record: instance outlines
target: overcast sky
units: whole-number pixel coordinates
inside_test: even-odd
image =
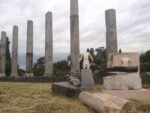
[[[105,35],[106,31],[105,22],[105,10],[111,8],[116,9],[117,20],[118,40],[118,48],[122,48],[123,52],[141,52],[150,49],[150,0],[79,0],[79,7],[80,29],[80,52],[84,52],[88,46],[88,48],[94,47],[93,48],[104,46],[105,48]],[[68,53],[69,55],[70,47],[70,0],[0,0],[0,31],[6,31],[11,42],[12,38],[12,29],[13,25],[18,25],[19,29],[19,55],[25,55],[26,51],[26,36],[27,20],[34,20],[34,54],[39,56],[43,56],[45,51],[45,15],[47,11],[53,11],[53,30],[54,50],[54,54]]]

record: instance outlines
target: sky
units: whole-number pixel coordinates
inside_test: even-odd
[[[150,13],[149,15],[150,7],[150,0],[79,0],[79,12],[80,34],[80,51],[81,53],[85,52],[87,48],[91,48],[106,47],[106,39],[105,33],[106,35],[105,16],[105,10],[110,9],[116,9],[117,28],[118,48],[121,48],[123,52],[144,52],[150,49]],[[19,29],[19,62],[22,68],[25,64],[26,44],[27,20],[33,20],[34,24],[34,62],[39,56],[44,56],[45,50],[45,15],[48,11],[52,11],[53,15],[53,33],[54,59],[58,60],[66,58],[70,51],[70,0],[0,0],[0,31],[6,31],[10,41],[10,51],[12,46],[12,31],[13,25],[18,25]]]

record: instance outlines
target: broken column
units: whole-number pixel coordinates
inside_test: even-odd
[[[12,49],[12,54],[11,67],[11,76],[17,77],[18,75],[18,71],[17,73],[18,69],[18,27],[17,26],[13,26],[13,36]]]
[[[5,68],[6,54],[6,32],[2,31],[4,32],[1,32],[1,48],[0,52],[2,52],[0,54],[1,58],[1,62],[0,67],[1,65],[1,71],[0,69],[1,73],[0,71],[0,77],[4,77],[6,74],[5,75],[5,70],[6,66]]]
[[[117,41],[117,35],[116,20],[116,13],[114,9],[108,9],[110,10],[106,10],[105,13],[106,27],[106,41],[107,55],[107,65],[108,63],[109,55],[113,53],[117,53],[118,52]]]
[[[45,76],[51,76],[53,73],[53,37],[52,22],[52,12],[47,12],[46,15],[45,31]]]
[[[27,45],[26,60],[26,76],[29,76],[27,77],[32,76],[33,76],[32,70],[33,66],[33,21],[29,20],[27,23]]]
[[[80,71],[79,57],[80,53],[79,46],[79,23],[78,8],[78,0],[71,0],[70,11],[70,16],[71,14],[70,19],[70,24],[71,40],[71,46],[70,44],[71,48],[71,54],[70,52],[71,56],[71,72],[76,73],[74,72]]]

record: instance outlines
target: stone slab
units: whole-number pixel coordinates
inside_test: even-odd
[[[84,69],[82,70],[81,71],[81,88],[85,89],[86,88],[90,88],[94,87],[94,81],[92,72],[93,71]]]
[[[59,94],[69,97],[78,97],[80,92],[81,92],[80,88],[75,87],[68,82],[56,82],[58,83],[53,83],[52,86],[52,91],[55,93],[61,95]]]
[[[117,75],[115,75],[104,77],[103,82],[104,82],[103,85],[105,89],[110,90],[138,90],[142,89],[142,82],[139,74],[137,73],[121,73]]]

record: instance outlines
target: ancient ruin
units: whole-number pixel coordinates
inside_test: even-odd
[[[12,60],[11,65],[11,76],[18,77],[18,27],[17,26],[13,26],[13,36],[12,49],[12,59],[11,62]]]
[[[33,65],[33,21],[29,20],[27,23],[27,42],[26,57],[26,75],[24,75],[28,77],[33,76],[33,69],[32,71]]]
[[[53,73],[53,37],[52,22],[52,12],[47,12],[46,15],[45,31],[45,75],[43,76],[51,76]]]

